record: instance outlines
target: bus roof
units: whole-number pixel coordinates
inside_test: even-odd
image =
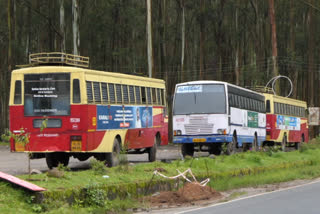
[[[198,81],[193,81],[181,83],[177,84],[176,87],[185,85],[189,85],[206,84],[223,84],[235,87],[242,90],[253,93],[258,95],[262,95],[262,93],[259,93],[255,91],[241,87],[227,82],[211,80],[202,80]]]
[[[161,79],[158,79],[133,75],[119,73],[102,71],[94,70],[83,68],[67,66],[34,66],[36,67],[32,67],[17,69],[13,71],[12,70],[12,75],[19,74],[31,74],[52,73],[82,73],[86,75],[101,77],[109,77],[123,79],[139,81],[151,83],[162,84],[164,85],[165,81]]]

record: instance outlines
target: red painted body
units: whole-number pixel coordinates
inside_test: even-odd
[[[283,132],[287,132],[288,134],[288,139],[287,137],[288,143],[302,142],[301,141],[303,135],[304,137],[304,141],[308,143],[308,131],[307,118],[301,118],[300,130],[290,130],[280,129],[276,127],[277,118],[277,114],[267,114],[266,117],[266,125],[267,137],[270,136],[270,139],[267,138],[267,141],[281,142],[282,140],[280,137],[280,133]]]
[[[62,128],[45,128],[41,133],[39,128],[33,128],[33,119],[43,119],[43,117],[37,116],[24,116],[24,107],[20,105],[21,106],[10,106],[10,132],[19,131],[22,127],[25,132],[30,134],[30,139],[25,148],[26,151],[39,152],[67,152],[71,151],[71,136],[81,136],[82,144],[81,152],[89,152],[97,148],[100,144],[104,136],[107,131],[96,131],[96,125],[92,120],[97,117],[96,105],[70,105],[70,116],[49,116],[49,118],[58,118],[62,120]],[[163,114],[158,114],[153,117],[153,128],[128,129],[124,142],[129,143],[129,149],[134,149],[152,147],[154,142],[155,135],[159,132],[161,136],[161,145],[165,145],[168,144],[168,123],[166,122]],[[15,145],[13,139],[11,139],[11,151],[15,151]],[[152,108],[165,108],[161,106]]]

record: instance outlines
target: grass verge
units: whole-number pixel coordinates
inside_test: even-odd
[[[97,213],[110,211],[115,212],[142,207],[149,206],[144,204],[138,204],[135,199],[137,196],[145,194],[145,190],[150,188],[160,182],[166,184],[163,179],[152,175],[155,169],[161,170],[163,174],[170,176],[176,175],[178,170],[183,171],[190,168],[199,180],[209,177],[211,178],[209,185],[215,189],[221,191],[242,187],[255,186],[263,184],[277,183],[297,179],[308,179],[320,176],[320,148],[316,145],[311,144],[303,147],[298,151],[285,153],[272,150],[264,152],[253,152],[241,153],[231,156],[219,156],[214,159],[208,158],[188,158],[184,160],[178,160],[171,163],[164,163],[160,162],[141,164],[133,166],[121,166],[104,170],[99,166],[90,170],[74,172],[70,171],[65,171],[65,175],[61,178],[50,177],[46,174],[36,175],[32,175],[33,183],[48,189],[44,194],[46,198],[40,204],[34,203],[34,195],[10,184],[4,182],[0,182],[0,213],[10,213],[15,212],[24,213],[37,212],[60,213],[85,213],[92,212]],[[21,178],[26,179],[30,176],[22,174]],[[108,178],[103,177],[107,174]],[[110,198],[114,198],[111,202]]]

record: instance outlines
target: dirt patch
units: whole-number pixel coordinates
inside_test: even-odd
[[[192,204],[197,201],[203,200],[207,200],[218,199],[222,198],[221,194],[210,187],[208,186],[202,186],[197,183],[186,183],[184,186],[177,191],[167,192],[162,192],[157,195],[150,196],[145,198],[145,200],[149,201],[152,207],[153,206],[161,206],[165,204],[169,206],[173,205],[186,204]]]

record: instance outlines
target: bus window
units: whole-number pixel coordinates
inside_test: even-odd
[[[139,86],[135,86],[135,90],[136,102],[137,104],[141,104],[141,96],[140,87]]]
[[[161,89],[161,105],[165,105],[165,94],[164,89]]]
[[[108,84],[109,88],[109,95],[110,101],[111,103],[115,103],[115,93],[114,84],[110,83]]]
[[[108,92],[107,83],[101,83],[102,98],[102,102],[107,103],[108,101]]]
[[[268,100],[266,101],[266,113],[270,113],[271,112],[271,109],[270,109],[270,100]],[[277,110],[274,110],[277,111]],[[274,112],[277,113],[277,112]],[[277,109],[277,108],[276,109]]]
[[[152,104],[151,99],[151,90],[148,86],[147,88],[147,104]]]
[[[15,80],[15,84],[14,97],[14,104],[20,104],[22,103],[21,94],[21,80],[17,80],[16,82]]]
[[[134,87],[135,86],[129,86],[129,90],[130,104],[134,104],[135,102]]]
[[[80,86],[79,79],[73,79],[73,103],[79,103],[81,102],[80,93]]]
[[[88,103],[93,103],[93,99],[92,86],[92,82],[88,81],[86,82],[87,90],[87,95]]]
[[[157,98],[156,89],[154,88],[152,88],[152,101],[154,105],[157,104]]]
[[[93,82],[94,94],[94,99],[96,103],[101,103],[101,98],[100,83],[98,82]]]
[[[146,104],[146,92],[145,87],[141,87],[142,100],[142,104]]]
[[[120,84],[116,84],[116,95],[117,101],[116,99],[117,103],[121,104],[122,102],[122,92],[121,85]]]
[[[123,97],[124,104],[125,103],[129,103],[129,100],[128,89],[127,85],[122,85]]]

